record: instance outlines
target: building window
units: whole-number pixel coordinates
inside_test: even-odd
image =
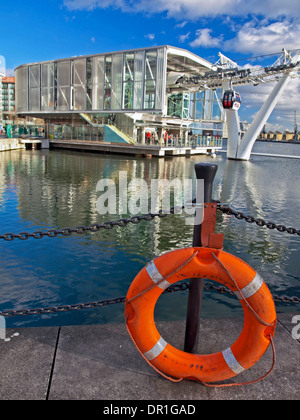
[[[126,53],[128,54],[124,54],[124,60],[123,83],[123,109],[133,109],[133,105],[134,85],[134,53]]]
[[[29,67],[29,110],[32,111],[39,111],[40,109],[40,65],[34,65]]]
[[[144,106],[145,109],[155,109],[155,105],[156,83],[156,79],[157,57],[157,50],[151,51],[146,52],[145,63],[145,73]]]
[[[20,112],[28,111],[28,67],[22,67],[16,70],[16,89],[17,107],[17,111]]]
[[[57,62],[57,110],[70,110],[70,61]]]
[[[51,64],[42,64],[41,69],[41,109],[44,111],[50,111],[54,109],[54,63],[49,63]]]
[[[139,110],[143,109],[143,97],[144,67],[144,59],[145,55],[144,51],[139,51],[135,53],[134,74],[134,80],[135,78],[134,87],[134,108],[135,110]]]
[[[77,60],[71,61],[71,110],[86,110],[86,59],[79,59]]]
[[[168,115],[176,117],[183,119],[187,119],[191,116],[189,116],[190,98],[190,94],[188,93],[179,93],[177,94],[173,94],[169,95],[168,100]]]
[[[93,81],[92,77],[93,71],[93,59],[89,57],[89,58],[86,59],[86,108],[87,110],[91,110],[92,108],[92,85]]]
[[[105,63],[105,59],[104,55],[99,57],[95,57],[93,60],[93,70],[94,68],[93,77],[93,84],[92,105],[92,109],[95,110],[103,110],[103,96],[104,82],[105,66],[104,68]]]
[[[111,108],[111,91],[112,71],[112,58],[111,56],[107,56],[106,58],[105,56],[105,68],[104,87],[104,109],[110,110]]]
[[[123,67],[123,54],[115,54],[114,56],[113,54],[112,71],[112,80],[111,103],[111,109],[114,110],[121,110],[122,108],[122,82],[123,76],[122,78],[123,71],[122,73]]]

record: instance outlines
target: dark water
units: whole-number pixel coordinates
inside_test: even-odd
[[[0,233],[45,230],[52,228],[74,227],[119,218],[111,215],[100,216],[95,206],[100,193],[95,190],[99,180],[107,177],[118,182],[119,171],[127,171],[128,179],[141,178],[149,182],[154,178],[194,178],[194,164],[200,162],[217,162],[218,170],[214,185],[214,198],[230,204],[234,209],[280,224],[300,228],[300,172],[298,159],[283,159],[255,156],[248,162],[227,161],[224,153],[213,159],[205,157],[150,159],[61,151],[13,151],[0,153]],[[67,237],[6,241],[0,239],[0,310],[36,308],[95,301],[125,295],[133,279],[147,262],[167,251],[192,245],[192,227],[186,225],[182,215],[171,215],[165,218],[105,231]],[[224,249],[246,261],[261,274],[274,294],[300,297],[300,237],[258,227],[226,215],[218,214],[217,231],[225,233]],[[107,307],[57,314],[7,318],[7,326],[35,326],[123,322],[123,303]],[[205,292],[203,311],[205,317],[241,315],[240,305],[237,299],[214,292]],[[160,297],[156,310],[156,319],[184,319],[186,313],[187,291]],[[278,312],[299,310],[299,304],[277,304]]]

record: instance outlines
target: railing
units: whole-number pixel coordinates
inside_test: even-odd
[[[75,126],[67,125],[57,126],[57,127],[49,125],[48,128],[48,136],[50,139],[67,140],[73,140],[92,141],[99,142],[104,141],[104,127],[94,127],[90,125]]]
[[[145,144],[154,146],[184,148],[186,147],[191,148],[203,147],[204,148],[222,148],[222,144],[223,138],[220,136],[211,136],[193,135],[187,139],[177,136],[172,137],[167,139],[157,140],[150,139],[145,141]]]
[[[2,134],[0,131],[0,138],[34,138],[32,137],[39,138],[45,138],[45,126],[41,125],[32,125],[28,126],[20,125],[7,125],[5,129],[6,130],[2,129]]]

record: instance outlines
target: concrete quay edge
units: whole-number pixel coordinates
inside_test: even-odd
[[[292,330],[300,332],[300,319],[299,313],[287,313],[278,315],[278,324],[274,340],[277,359],[274,371],[265,379],[256,384],[225,388],[209,388],[192,381],[184,380],[178,383],[173,383],[161,376],[145,362],[135,347],[128,334],[124,324],[114,324],[6,329],[6,336],[10,341],[0,340],[0,400],[80,400],[135,401],[140,400],[163,401],[240,400],[298,400],[300,393],[300,340],[292,337]],[[243,318],[208,318],[201,321],[200,342],[200,353],[208,353],[223,350],[231,345],[238,337],[243,327]],[[178,348],[183,348],[185,321],[158,322],[157,327],[164,339]],[[254,366],[228,382],[247,382],[262,376],[271,368],[273,357],[270,347],[260,361]]]

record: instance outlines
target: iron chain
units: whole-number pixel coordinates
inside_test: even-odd
[[[255,218],[252,216],[246,215],[239,211],[236,211],[231,208],[227,206],[220,205],[219,204],[218,209],[225,214],[233,215],[236,219],[240,220],[244,219],[246,222],[251,223],[256,223],[257,226],[262,227],[266,226],[267,228],[272,230],[275,229],[280,232],[285,232],[289,234],[296,234],[300,237],[300,230],[298,230],[292,227],[286,227],[283,225],[279,225],[272,222],[267,222],[264,220],[259,218]]]
[[[124,296],[93,302],[77,304],[67,305],[50,307],[46,308],[27,309],[21,310],[9,310],[0,312],[0,316],[4,316],[8,317],[19,316],[35,315],[48,314],[58,313],[77,310],[88,309],[106,306],[125,302],[126,298],[127,297]],[[179,291],[186,291],[189,287],[189,282],[182,282],[179,284],[172,285],[162,293],[173,293]]]
[[[3,235],[0,235],[0,239],[3,239],[7,241],[13,241],[14,239],[27,240],[30,238],[39,239],[46,237],[54,238],[60,235],[65,236],[69,236],[74,233],[79,234],[83,234],[86,232],[91,232],[95,233],[102,229],[110,230],[117,226],[120,227],[125,227],[130,223],[134,224],[138,224],[144,221],[151,221],[157,217],[162,218],[168,216],[168,214],[175,214],[184,208],[184,206],[177,207],[173,207],[168,211],[161,210],[157,213],[150,213],[143,215],[136,215],[130,218],[122,218],[118,220],[114,221],[107,221],[101,224],[95,223],[88,226],[78,226],[74,228],[52,229],[45,231],[36,231],[32,233],[24,232],[17,234],[11,233],[7,233]]]
[[[8,317],[34,315],[51,314],[64,312],[78,310],[88,309],[112,305],[125,302],[126,297],[124,296],[93,302],[60,306],[44,308],[29,309],[19,310],[9,310],[0,312],[0,316]],[[235,293],[223,286],[217,286],[210,282],[206,282],[204,286],[205,290],[214,290],[222,294],[234,295]],[[183,291],[188,290],[190,286],[188,282],[181,282],[181,283],[172,285],[162,293],[164,294],[173,293],[179,291]],[[273,295],[274,301],[285,303],[291,303],[295,304],[300,303],[300,299],[297,297],[293,297]]]
[[[129,224],[138,224],[144,221],[151,221],[157,217],[162,218],[167,216],[170,214],[174,214],[178,213],[186,207],[184,206],[176,206],[178,207],[173,207],[168,211],[161,210],[157,213],[150,213],[143,215],[136,215],[129,218],[124,218],[114,221],[107,221],[101,224],[95,223],[88,226],[78,226],[74,228],[52,229],[45,231],[36,231],[32,233],[24,232],[17,234],[11,233],[7,233],[0,235],[0,239],[3,239],[7,241],[13,241],[14,239],[27,240],[30,238],[39,239],[46,237],[54,238],[60,235],[65,236],[70,236],[74,233],[79,234],[83,234],[86,232],[90,232],[95,233],[102,229],[110,230],[117,226],[120,227],[125,227]],[[232,215],[239,220],[245,219],[244,220],[249,223],[256,223],[257,226],[263,227],[265,226],[269,229],[275,229],[280,232],[285,232],[289,234],[295,234],[300,236],[300,231],[292,227],[286,227],[283,225],[279,225],[272,222],[266,222],[265,220],[246,215],[239,211],[234,210],[230,207],[218,203],[218,210],[225,214]]]
[[[117,226],[120,227],[126,227],[129,223],[138,224],[143,221],[151,221],[157,217],[161,218],[165,217],[169,214],[175,214],[180,212],[186,206],[173,207],[168,211],[161,210],[157,213],[150,213],[143,215],[137,215],[130,218],[124,218],[114,221],[108,221],[101,224],[95,223],[88,226],[78,226],[74,228],[52,229],[45,231],[36,231],[32,233],[22,232],[18,234],[8,233],[0,235],[0,239],[8,241],[13,241],[14,239],[27,240],[30,238],[41,239],[46,236],[52,238],[56,237],[60,235],[65,236],[69,236],[74,233],[79,234],[83,234],[88,231],[95,233],[102,229],[110,230]],[[100,301],[80,304],[67,305],[45,308],[18,310],[10,310],[0,312],[0,316],[5,316],[10,317],[18,315],[34,315],[56,313],[100,307],[125,302],[126,297],[116,297],[118,298],[108,299]],[[243,219],[249,223],[254,223],[261,227],[265,226],[269,229],[276,229],[280,232],[286,232],[289,234],[296,234],[300,237],[300,230],[291,227],[287,227],[263,220],[264,219],[257,219],[251,216],[245,215],[241,211],[236,211],[229,207],[218,203],[218,209],[225,214],[232,215],[239,220]],[[226,293],[232,295],[235,293],[222,286],[215,286],[212,282],[205,283],[205,290],[215,290],[221,293]],[[178,291],[183,291],[189,289],[189,283],[183,282],[180,284],[171,286],[163,293],[172,293]],[[296,297],[279,296],[273,295],[274,300],[285,303],[300,303],[300,299]]]

